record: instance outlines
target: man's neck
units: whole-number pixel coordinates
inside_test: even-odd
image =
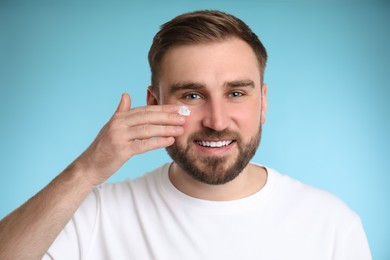
[[[240,174],[233,180],[225,184],[219,185],[214,185],[206,184],[194,179],[189,175],[180,167],[174,163],[170,166],[169,175],[170,180],[175,187],[182,192],[192,197],[205,200],[214,201],[226,201],[240,199],[251,195],[257,192],[263,188],[267,179],[267,172],[265,168],[252,164],[248,164]]]

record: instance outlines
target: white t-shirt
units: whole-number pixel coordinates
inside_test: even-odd
[[[249,259],[284,260],[288,259],[307,260],[333,259],[340,260],[366,260],[371,258],[367,240],[359,217],[337,198],[329,193],[310,187],[266,167],[268,175],[266,184],[258,193],[242,199],[219,202],[202,200],[191,197],[177,190],[170,181],[168,175],[169,163],[141,177],[113,184],[106,184],[95,189],[88,197],[52,245],[44,259],[165,259],[182,259],[244,260]]]

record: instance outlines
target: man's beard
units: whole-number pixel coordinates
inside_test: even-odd
[[[211,129],[207,129],[203,131],[192,134],[188,139],[186,148],[176,142],[166,149],[168,153],[175,163],[194,179],[206,184],[217,185],[228,183],[237,177],[243,170],[254,156],[259,145],[261,138],[262,126],[260,125],[258,133],[250,139],[248,143],[244,143],[238,133],[226,130],[222,131],[215,131]],[[207,156],[198,157],[197,155],[191,147],[197,144],[194,142],[201,140],[235,140],[238,151],[236,158],[213,156]],[[235,159],[233,163],[230,160]]]

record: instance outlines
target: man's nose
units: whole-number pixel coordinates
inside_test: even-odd
[[[212,129],[216,131],[221,131],[227,128],[229,124],[229,121],[228,112],[224,103],[223,100],[215,100],[209,99],[205,107],[204,116],[202,123],[204,127],[206,127]]]

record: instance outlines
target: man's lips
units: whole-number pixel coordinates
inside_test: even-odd
[[[203,147],[218,148],[224,147],[229,145],[235,141],[233,140],[227,140],[215,141],[211,141],[195,140],[195,143]]]

